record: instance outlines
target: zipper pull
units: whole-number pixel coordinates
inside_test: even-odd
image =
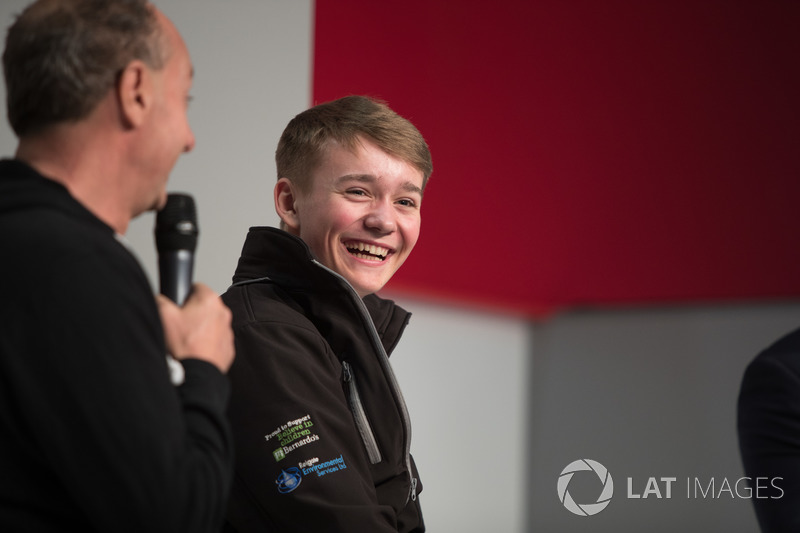
[[[343,378],[344,382],[349,384],[352,380],[352,376],[351,369],[349,363],[345,362],[342,362],[343,374]]]
[[[411,479],[411,499],[412,501],[416,501],[417,491],[417,478],[413,477]]]

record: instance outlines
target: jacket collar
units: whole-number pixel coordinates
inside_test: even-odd
[[[60,211],[73,218],[79,219],[113,233],[113,229],[97,217],[70,194],[67,188],[60,183],[44,176],[23,161],[16,159],[1,159],[0,167],[0,213],[45,206]]]
[[[270,227],[250,227],[232,282],[237,283],[255,280],[266,277],[290,294],[315,321],[326,322],[334,318],[330,315],[350,314],[352,310],[351,300],[358,297],[352,287],[340,276],[334,274],[319,264],[308,246],[303,240],[284,231]],[[384,299],[373,294],[365,297],[363,301],[387,353],[391,353],[410,318],[410,314],[390,300]]]

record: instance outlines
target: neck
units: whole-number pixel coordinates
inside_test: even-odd
[[[125,191],[118,185],[123,182],[113,147],[113,140],[106,135],[104,140],[95,135],[87,134],[81,124],[57,125],[42,133],[21,139],[15,157],[31,166],[44,176],[64,185],[73,197],[96,216],[120,234],[125,234],[132,216],[130,208],[126,207]]]

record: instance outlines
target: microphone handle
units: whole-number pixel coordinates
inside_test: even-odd
[[[182,306],[191,291],[193,275],[193,271],[194,253],[188,250],[174,250],[160,253],[158,258],[160,279],[160,290],[163,295],[169,298],[179,306]]]

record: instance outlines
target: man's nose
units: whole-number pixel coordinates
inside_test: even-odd
[[[365,218],[365,224],[371,229],[377,230],[383,233],[393,233],[396,229],[395,212],[390,202],[381,201],[372,205],[370,211]]]
[[[194,134],[190,126],[187,129],[188,133],[185,146],[184,147],[184,153],[190,152],[194,149],[196,141]]]

